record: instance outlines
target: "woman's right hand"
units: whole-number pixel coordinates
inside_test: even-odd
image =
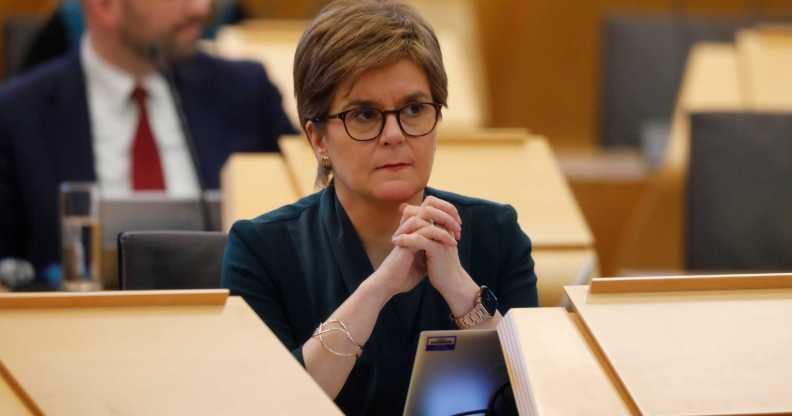
[[[423,278],[426,274],[426,262],[424,252],[414,252],[406,248],[395,246],[384,260],[378,269],[374,272],[370,278],[372,283],[374,283],[385,290],[389,297],[412,290]]]

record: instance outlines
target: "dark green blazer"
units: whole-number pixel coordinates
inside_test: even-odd
[[[234,295],[241,295],[303,366],[301,347],[321,323],[374,271],[358,235],[331,187],[254,219],[239,221],[231,229],[225,254],[221,282]],[[407,391],[420,331],[456,328],[449,318],[449,309],[440,294],[425,279],[411,292],[395,296],[381,311],[373,332],[346,383],[335,401],[346,414],[401,415]],[[530,240],[517,224],[516,212],[512,207],[427,188],[426,193],[454,204],[461,215],[463,227],[458,247],[461,264],[478,284],[489,286],[500,300],[500,313],[505,314],[509,308],[537,306],[538,300]]]

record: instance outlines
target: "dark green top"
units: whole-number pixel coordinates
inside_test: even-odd
[[[238,221],[231,229],[222,272],[222,286],[230,289],[232,295],[241,295],[303,366],[301,348],[321,322],[327,319],[373,270],[360,238],[331,187],[252,220]],[[403,409],[420,332],[424,330],[455,329],[449,317],[449,308],[439,293],[424,279],[414,290],[396,296],[382,309],[374,329],[347,381],[336,399],[337,405],[347,414],[401,415]],[[427,188],[426,192],[455,205],[462,219],[462,232],[458,247],[461,264],[478,284],[490,287],[499,299],[502,315],[511,307],[537,306],[538,302],[530,240],[517,224],[516,212],[512,207]]]

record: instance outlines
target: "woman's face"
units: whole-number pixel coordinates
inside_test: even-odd
[[[309,136],[319,159],[326,155],[332,164],[336,191],[340,194],[348,197],[398,202],[407,201],[419,194],[426,187],[431,171],[436,143],[434,130],[423,136],[415,137],[407,136],[400,128],[395,114],[388,114],[381,134],[372,140],[363,142],[353,140],[348,134],[341,119],[327,119],[323,136],[312,126],[308,127]],[[338,87],[330,109],[330,115],[352,109],[373,108],[384,111],[404,108],[410,103],[433,102],[427,77],[424,71],[410,59],[404,59],[393,64],[368,70],[355,80],[347,80]]]

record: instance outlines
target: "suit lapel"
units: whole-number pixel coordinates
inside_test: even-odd
[[[362,242],[343,208],[335,195],[334,187],[331,185],[322,195],[321,212],[323,230],[328,239],[328,244],[333,252],[333,256],[340,271],[346,287],[346,297],[356,290],[363,280],[373,273],[373,269],[363,246]]]
[[[45,139],[52,144],[53,158],[60,181],[95,181],[96,177],[92,141],[92,134],[89,114],[86,83],[78,52],[73,52],[67,57],[66,70],[61,81],[57,83],[53,91],[52,103],[53,107],[47,118]]]
[[[208,71],[202,70],[200,54],[192,58],[180,63],[174,68],[173,79],[176,85],[176,92],[179,96],[174,98],[180,100],[189,132],[195,145],[200,167],[200,174],[204,182],[209,189],[220,188],[214,175],[210,175],[209,172],[218,171],[220,167],[211,166],[217,149],[212,147],[212,135],[219,129],[212,123],[216,123],[217,117],[206,117],[207,113],[212,112],[211,107],[214,103],[205,101],[217,95],[207,90],[213,86],[212,78]]]

